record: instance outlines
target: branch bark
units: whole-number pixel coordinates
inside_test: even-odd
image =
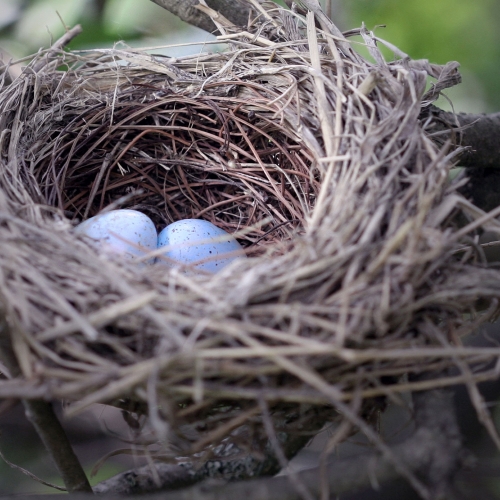
[[[174,490],[190,486],[200,481],[191,465],[161,464],[155,464],[153,471],[152,466],[148,465],[121,473],[96,485],[93,490],[95,494],[104,494],[108,495],[112,494],[125,495],[144,494],[164,490]]]
[[[456,114],[444,111],[433,106],[423,114],[423,118],[427,118],[431,113],[435,121],[436,125],[430,132],[436,143],[441,144],[450,139],[454,145],[466,148],[460,155],[458,165],[473,168],[500,167],[500,117],[500,113],[486,114],[472,114],[460,113]]]
[[[60,473],[68,492],[93,492],[90,484],[60,422],[55,414],[51,403],[39,400],[24,400],[23,402],[27,418],[31,422],[49,453],[54,461],[56,466]]]
[[[272,447],[255,456],[247,451],[242,451],[234,444],[228,443],[225,449],[213,459],[201,464],[155,464],[154,469],[149,465],[122,473],[100,483],[94,487],[94,494],[110,494],[131,495],[183,488],[200,482],[204,480],[240,481],[263,476],[272,476],[278,473],[282,467],[280,460],[276,456],[276,449]],[[289,460],[295,456],[311,440],[311,434],[320,430],[326,422],[325,412],[315,412],[307,419],[301,421],[307,433],[290,434],[280,433],[279,443],[275,443],[280,449],[280,454]]]
[[[218,31],[210,17],[196,8],[195,6],[199,4],[199,0],[151,0],[156,4],[172,13],[184,21],[192,25],[211,33]],[[250,8],[248,3],[241,2],[238,0],[208,0],[207,3],[211,8],[222,13],[228,19],[236,25],[241,26],[246,26],[249,18]]]

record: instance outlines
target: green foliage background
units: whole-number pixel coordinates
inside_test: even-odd
[[[364,20],[368,28],[383,24],[387,28],[375,30],[377,35],[395,44],[402,50],[414,58],[425,58],[437,63],[444,63],[451,60],[461,62],[464,84],[458,93],[460,105],[473,111],[499,110],[500,106],[500,2],[496,0],[409,0],[403,2],[396,0],[350,0],[349,4],[349,21],[355,25]]]

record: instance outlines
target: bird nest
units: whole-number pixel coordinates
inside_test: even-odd
[[[432,118],[419,119],[443,89],[459,81],[456,63],[440,66],[413,60],[390,46],[395,59],[387,63],[377,45],[382,42],[363,27],[342,35],[322,13],[301,16],[291,11],[266,9],[245,30],[224,23],[218,40],[227,50],[174,59],[127,49],[66,52],[57,48],[39,52],[10,84],[6,67],[0,98],[0,215],[0,280],[1,300],[12,349],[0,386],[2,397],[39,398],[67,401],[66,411],[72,415],[94,403],[106,403],[148,416],[157,439],[169,444],[161,452],[187,456],[208,449],[217,454],[216,445],[230,438],[242,449],[262,450],[273,427],[281,437],[345,418],[362,427],[383,398],[403,392],[492,377],[488,364],[496,353],[461,346],[460,338],[496,312],[500,273],[487,267],[473,237],[483,227],[498,229],[497,223],[461,197],[448,175],[454,152],[431,141]],[[75,224],[108,208],[141,209],[160,228],[176,219],[203,218],[234,234],[250,257],[233,263],[215,275],[187,273],[159,265],[143,266],[101,253],[73,230]],[[408,374],[429,372],[430,380],[413,382]],[[446,368],[458,365],[459,373],[448,377]],[[468,218],[465,226],[456,223],[459,212]]]

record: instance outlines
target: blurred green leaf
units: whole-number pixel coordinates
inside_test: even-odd
[[[500,94],[498,90],[500,78],[500,37],[498,27],[500,23],[500,4],[495,0],[477,0],[473,2],[466,0],[409,0],[402,2],[395,0],[352,0],[349,4],[351,10],[350,15],[351,22],[355,25],[364,21],[369,29],[382,24],[386,25],[386,29],[376,28],[376,35],[389,41],[414,58],[424,58],[437,63],[444,63],[451,60],[459,61],[465,74],[473,73],[477,76],[470,89],[474,93],[474,85],[482,85],[483,89],[478,89],[478,95],[484,94],[492,109],[498,109],[500,105]]]

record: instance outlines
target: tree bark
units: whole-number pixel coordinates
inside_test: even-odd
[[[187,23],[202,29],[210,33],[214,33],[218,30],[216,26],[209,16],[199,10],[195,6],[199,4],[199,0],[150,0],[172,13]],[[244,3],[237,0],[207,0],[207,4],[213,9],[223,14],[228,19],[236,25],[241,26],[246,26],[249,18],[250,8],[248,3]]]
[[[56,466],[60,473],[68,492],[87,492],[91,493],[92,489],[80,463],[62,426],[53,410],[52,404],[45,401],[37,400],[24,400],[23,402],[27,418],[31,422],[46,448],[50,454]]]
[[[452,140],[452,144],[465,148],[458,158],[458,165],[466,167],[475,168],[500,167],[500,113],[486,114],[472,114],[460,113],[456,114],[444,111],[434,106],[423,113],[422,118],[433,116],[435,125],[429,132],[437,144],[441,144],[448,140]]]
[[[129,495],[147,493],[163,490],[175,490],[199,483],[204,480],[231,481],[241,481],[263,476],[272,476],[278,473],[286,462],[292,458],[307,445],[313,433],[319,432],[327,420],[325,412],[313,412],[310,416],[300,422],[308,432],[291,434],[280,432],[280,439],[275,435],[276,440],[275,447],[270,447],[254,455],[250,452],[239,450],[237,445],[233,443],[227,446],[227,455],[224,449],[220,454],[204,463],[162,464],[155,464],[153,469],[149,465],[122,473],[100,483],[94,487],[94,492],[98,494],[112,494]],[[276,457],[281,454],[282,461]],[[271,434],[276,431],[267,429]],[[332,410],[327,410],[329,415]]]

